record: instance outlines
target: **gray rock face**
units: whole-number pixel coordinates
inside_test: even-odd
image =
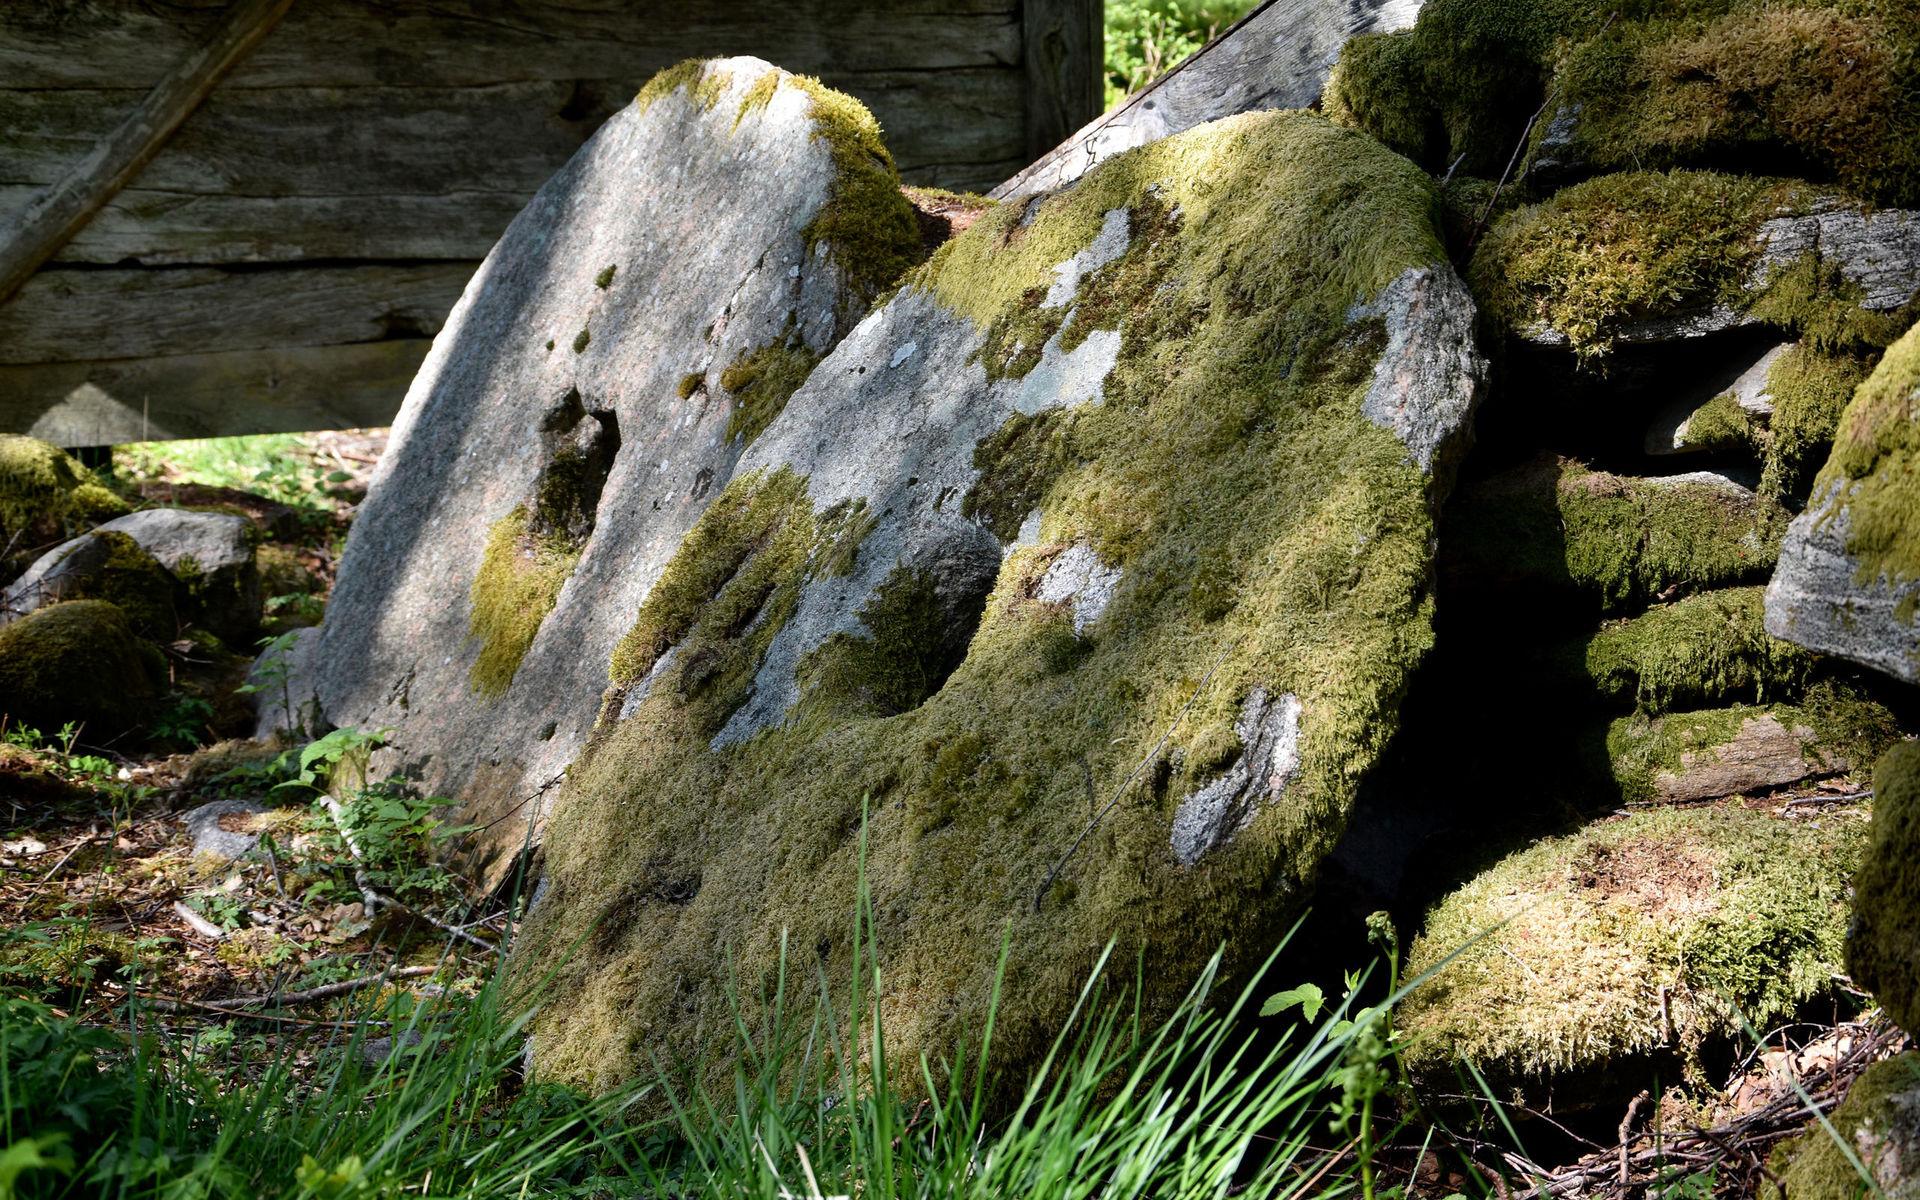
[[[173,509],[148,509],[106,522],[98,530],[126,533],[181,583],[182,615],[237,645],[245,645],[260,626],[261,599],[250,524],[243,516]]]
[[[583,747],[600,705],[612,649],[685,533],[732,476],[744,447],[728,426],[740,403],[720,381],[731,365],[764,348],[824,355],[865,307],[843,276],[843,262],[877,263],[902,249],[875,232],[873,246],[812,242],[808,228],[851,175],[839,169],[808,90],[766,63],[743,58],[708,64],[702,77],[621,111],[532,199],[475,275],[413,382],[352,534],[319,641],[309,659],[327,723],[394,729],[376,768],[421,767],[425,789],[461,799],[482,822],[517,809],[555,782]],[[490,537],[515,512],[529,514],[529,532],[505,556],[533,554],[527,538],[551,535],[579,557],[497,695],[476,694],[474,669],[487,637],[472,636],[473,590]],[[544,503],[564,492],[572,515],[541,527]],[[869,167],[885,198],[892,170],[876,158]],[[501,840],[519,845],[523,827],[510,821]],[[901,228],[912,231],[911,214],[901,199]]]
[[[1465,284],[1450,270],[1415,268],[1405,271],[1376,298],[1351,310],[1349,320],[1377,316],[1385,319],[1388,342],[1374,369],[1374,379],[1361,409],[1366,416],[1399,437],[1423,472],[1447,482],[1471,435],[1470,416],[1484,381],[1485,369],[1474,343],[1475,306]]]
[[[42,608],[67,600],[94,596],[102,575],[109,567],[113,549],[111,541],[86,534],[63,543],[44,554],[0,593],[0,626],[16,621]]]
[[[256,721],[253,737],[264,740],[281,733],[312,737],[328,730],[318,690],[315,656],[318,651],[321,631],[317,626],[292,630],[283,641],[261,653],[248,674],[247,684],[254,687]]]
[[[1920,579],[1859,579],[1861,562],[1849,549],[1853,523],[1848,502],[1858,485],[1835,479],[1789,527],[1765,598],[1766,630],[1772,636],[1874,668],[1908,682],[1920,682],[1920,625],[1911,614],[1920,600]]]
[[[1174,856],[1184,866],[1192,866],[1210,851],[1232,839],[1250,824],[1261,805],[1279,800],[1299,770],[1302,705],[1298,697],[1290,693],[1270,699],[1264,689],[1256,688],[1247,698],[1235,730],[1244,750],[1223,776],[1182,800],[1173,819],[1170,841]]]
[[[181,818],[192,841],[192,853],[196,856],[206,855],[225,860],[236,860],[252,852],[259,842],[259,834],[226,829],[221,823],[223,818],[252,817],[268,811],[264,806],[252,801],[236,800],[217,800],[189,810]]]

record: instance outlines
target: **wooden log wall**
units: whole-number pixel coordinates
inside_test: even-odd
[[[617,0],[297,0],[130,180],[0,308],[0,431],[31,432],[66,445],[381,424],[390,419],[429,341],[480,259],[534,191],[655,71],[687,57],[750,53],[821,78],[865,101],[878,117],[908,181],[983,191],[1016,172],[1099,111],[1100,0],[790,0],[778,5]],[[225,0],[37,0],[0,6],[0,240],[22,227],[28,208],[113,133],[178,65],[200,52],[232,10]]]

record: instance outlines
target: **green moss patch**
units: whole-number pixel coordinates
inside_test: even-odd
[[[1806,682],[1815,663],[1812,654],[1767,634],[1763,627],[1763,588],[1751,587],[1707,592],[1605,627],[1585,643],[1581,655],[1585,674],[1599,696],[1608,702],[1658,712],[1689,702],[1763,701],[1788,694]]]
[[[54,604],[0,628],[0,710],[15,723],[55,731],[71,720],[84,726],[93,739],[109,739],[146,720],[166,678],[165,662],[155,646],[137,637],[122,610],[105,600],[86,599]]]
[[[1711,479],[1647,479],[1597,472],[1571,459],[1544,459],[1464,489],[1449,508],[1443,533],[1449,576],[1466,589],[1518,586],[1579,591],[1610,611],[1640,606],[1678,591],[1696,591],[1752,580],[1772,567],[1788,520],[1784,510],[1735,486]]]
[[[1830,450],[1844,408],[1869,372],[1869,360],[1855,353],[1824,354],[1804,344],[1788,348],[1769,369],[1768,390],[1774,406],[1764,443],[1763,473],[1760,492],[1782,500],[1806,498],[1814,475]]]
[[[0,433],[0,547],[29,548],[39,547],[131,511],[125,501],[100,484],[76,459],[50,444],[25,436]]]
[[[1895,343],[1846,407],[1829,461],[1814,482],[1813,495],[1817,504],[1835,487],[1844,488],[1848,527],[1847,553],[1857,562],[1856,579],[1861,585],[1896,586],[1920,579],[1920,324]],[[1910,604],[1904,618],[1915,618]]]
[[[1915,1152],[1915,1121],[1920,1115],[1920,1054],[1912,1051],[1870,1065],[1848,1088],[1844,1101],[1830,1113],[1831,1133],[1816,1121],[1799,1137],[1780,1145],[1769,1158],[1771,1176],[1758,1191],[1762,1200],[1843,1200],[1872,1195],[1902,1196],[1907,1189],[1899,1183],[1911,1180],[1912,1156]],[[1885,1169],[1870,1188],[1846,1153],[1850,1151],[1872,1170]]]
[[[702,517],[649,595],[613,661],[614,692],[594,744],[569,775],[547,831],[550,890],[519,950],[522,969],[558,971],[533,1042],[547,1076],[604,1086],[663,1060],[714,1063],[730,1029],[729,992],[759,1021],[785,946],[790,989],[844,976],[866,813],[865,871],[878,915],[890,1053],[942,1055],[984,1021],[1004,932],[1011,948],[994,1042],[1004,1064],[1030,1064],[1055,1033],[1087,971],[1112,939],[1123,962],[1144,953],[1150,1006],[1167,1002],[1222,940],[1257,959],[1292,914],[1394,725],[1406,680],[1431,643],[1429,484],[1394,435],[1363,416],[1382,329],[1347,317],[1406,271],[1442,262],[1432,187],[1410,163],[1312,113],[1263,113],[1222,121],[1114,158],[1059,195],[991,209],[906,280],[899,304],[944,306],[981,338],[1050,289],[1058,266],[1091,245],[1117,209],[1134,232],[1121,256],[1086,276],[1060,342],[1117,331],[1118,357],[1100,400],[982,438],[973,461],[1007,490],[980,490],[968,511],[1003,532],[1037,509],[1043,542],[1007,554],[975,629],[931,619],[949,604],[911,561],[799,663],[799,698],[783,723],[716,750],[713,734],[750,693],[767,647],[811,595],[835,593],[896,514],[815,502],[808,479],[782,469],[733,481]],[[1233,727],[1254,687],[1300,698],[1300,770],[1239,836],[1186,869],[1173,857],[1169,830],[1181,798],[1221,776],[1241,748]],[[1104,615],[1079,638],[1059,605],[1036,600],[1039,580],[1064,547],[1083,540],[1121,577]],[[1124,796],[1088,831],[1090,812],[1118,789]],[[699,881],[663,900],[656,879]]]
[[[1709,1039],[1740,1036],[1743,1016],[1763,1030],[1829,988],[1838,967],[1847,917],[1847,881],[1865,840],[1858,820],[1832,812],[1817,820],[1792,820],[1729,806],[1649,810],[1544,841],[1500,861],[1433,907],[1409,953],[1408,974],[1439,971],[1406,1001],[1401,1026],[1413,1038],[1407,1060],[1419,1071],[1447,1071],[1458,1060],[1471,1060],[1500,1081],[1526,1081],[1603,1065],[1625,1067],[1632,1056],[1672,1051],[1692,1059]]]
[[[529,510],[521,505],[496,522],[491,529],[480,569],[471,586],[470,634],[480,642],[479,651],[470,669],[470,682],[479,695],[491,697],[503,694],[511,684],[521,662],[577,562],[580,548],[564,537],[534,535],[529,528]]]
[[[726,435],[729,440],[739,436],[749,445],[783,411],[788,400],[806,380],[821,357],[796,337],[790,337],[741,354],[720,375],[720,384],[734,399],[735,407],[729,418]]]
[[[1920,743],[1907,742],[1890,749],[1876,764],[1873,775],[1875,798],[1870,846],[1854,883],[1854,925],[1846,946],[1849,971],[1859,985],[1869,990],[1897,1023],[1908,1030],[1920,1025],[1920,925],[1913,917],[1920,908]]]

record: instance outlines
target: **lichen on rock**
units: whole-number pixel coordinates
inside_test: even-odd
[[[1011,948],[994,1041],[1010,1065],[1034,1061],[1109,939],[1146,956],[1151,1005],[1164,1004],[1222,939],[1243,962],[1297,906],[1394,724],[1398,695],[1429,644],[1434,476],[1460,449],[1482,369],[1469,344],[1432,374],[1377,366],[1472,312],[1439,244],[1433,188],[1409,163],[1311,113],[1262,113],[1214,123],[1112,159],[1060,194],[987,210],[840,343],[745,451],[738,472],[660,575],[616,657],[603,726],[560,790],[548,838],[548,886],[516,961],[568,997],[536,1017],[534,1060],[550,1076],[603,1086],[644,1068],[647,1054],[713,1063],[730,994],[755,1009],[788,947],[805,948],[836,979],[850,954],[848,904],[864,871],[879,920],[890,1053],[934,1052],[985,1019],[1003,936]],[[1178,858],[1172,832],[1180,799],[1233,772],[1245,703],[1258,690],[1287,702],[1291,778],[1264,769],[1258,803],[1238,805],[1190,867]],[[1122,798],[1089,830],[1089,794]],[[1421,279],[1404,305],[1379,301]]]
[[[1827,1123],[1814,1123],[1798,1137],[1781,1144],[1770,1157],[1768,1177],[1759,1193],[1763,1200],[1848,1200],[1868,1194],[1891,1200],[1911,1200],[1920,1193],[1920,1053],[1910,1051],[1872,1064],[1853,1081],[1840,1105],[1832,1111]]]
[[[1489,867],[1433,906],[1409,951],[1407,975],[1435,974],[1406,1000],[1399,1021],[1410,1039],[1407,1061],[1417,1074],[1446,1073],[1461,1059],[1472,1061],[1497,1083],[1538,1097],[1560,1077],[1663,1053],[1694,1061],[1710,1039],[1737,1037],[1752,1023],[1763,1029],[1829,989],[1840,964],[1848,879],[1864,843],[1859,822],[1844,812],[1793,820],[1732,805],[1656,809],[1608,820],[1530,846]],[[1593,1099],[1590,1090],[1574,1086],[1554,1099],[1573,1107]]]

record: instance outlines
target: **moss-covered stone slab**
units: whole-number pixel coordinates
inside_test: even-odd
[[[1481,389],[1471,303],[1439,244],[1432,184],[1405,159],[1312,113],[1256,113],[1203,126],[1111,159],[1062,194],[997,207],[937,254],[829,355],[748,450],[738,472],[652,589],[615,657],[607,723],[562,787],[546,844],[547,879],[517,963],[556,973],[535,1024],[534,1062],[550,1076],[601,1086],[666,1062],[719,1063],[736,994],[756,1021],[786,947],[792,989],[846,976],[859,876],[872,888],[892,1053],[938,1057],[984,1022],[1004,939],[1010,948],[994,1045],[1011,1078],[1048,1043],[1110,939],[1121,962],[1143,953],[1152,1006],[1168,1002],[1223,940],[1239,962],[1262,955],[1298,907],[1392,729],[1409,675],[1430,645],[1433,516]]]
[[[1829,1116],[1832,1132],[1815,1122],[1801,1136],[1780,1146],[1770,1158],[1771,1177],[1760,1188],[1761,1200],[1852,1200],[1865,1194],[1899,1200],[1920,1199],[1920,1054],[1911,1051],[1870,1065],[1849,1088],[1841,1104]]]
[[[1741,705],[1652,716],[1640,713],[1616,719],[1607,729],[1606,744],[1613,775],[1623,799],[1630,803],[1681,803],[1770,790],[1864,766],[1901,735],[1895,718],[1883,705],[1837,683],[1822,682],[1811,688],[1799,704]]]
[[[1588,180],[1500,218],[1480,244],[1469,268],[1476,295],[1522,342],[1568,348],[1585,358],[1602,357],[1617,346],[1690,340],[1760,323],[1806,333],[1824,347],[1885,346],[1912,320],[1902,315],[1920,294],[1920,211],[1873,208],[1802,182],[1679,170],[1670,172],[1629,172]]]
[[[53,604],[0,628],[0,711],[13,723],[52,733],[71,721],[82,726],[89,740],[105,740],[121,735],[152,716],[153,705],[164,692],[167,676],[163,657],[155,647],[137,636],[120,608],[106,600],[86,599]]]
[[[1871,844],[1855,882],[1854,922],[1847,941],[1848,967],[1856,983],[1870,990],[1889,1015],[1906,1030],[1920,1029],[1920,744],[1909,742],[1890,749],[1876,764],[1873,777],[1875,802]]]
[[[169,642],[179,633],[174,580],[164,567],[127,533],[102,529],[65,542],[44,554],[0,594],[0,628],[61,602],[84,599],[105,600],[118,606],[140,637]]]
[[[1611,622],[1565,654],[1598,698],[1608,704],[1651,712],[1670,711],[1678,707],[1731,702],[1763,702],[1792,695],[1810,679],[1815,663],[1814,655],[1768,634],[1764,628],[1763,589],[1756,586],[1711,591],[1652,609],[1638,616]]]
[[[36,554],[51,544],[129,511],[125,501],[95,480],[92,474],[74,458],[51,444],[26,436],[0,433],[0,551],[0,578],[6,578],[8,560],[20,550]]]
[[[685,63],[662,74],[594,136],[518,215],[470,282],[412,385],[347,545],[323,630],[301,670],[317,689],[328,723],[394,730],[376,768],[417,773],[424,788],[463,801],[468,818],[488,828],[486,848],[517,849],[543,810],[539,802],[584,746],[600,705],[610,654],[686,533],[728,482],[749,438],[775,414],[811,364],[856,323],[876,293],[922,256],[918,227],[872,117],[853,100],[752,58]]]
[[[1784,510],[1726,476],[1706,471],[1640,478],[1595,470],[1575,460],[1547,456],[1464,487],[1449,505],[1443,529],[1443,559],[1449,582],[1464,594],[1514,591],[1578,593],[1599,608],[1611,611],[1640,606],[1680,593],[1760,579],[1773,564],[1788,518]]]
[[[1407,1061],[1417,1072],[1451,1078],[1452,1064],[1471,1060],[1497,1081],[1574,1108],[1596,1098],[1576,1081],[1599,1069],[1630,1070],[1635,1059],[1673,1056],[1691,1060],[1709,1040],[1741,1034],[1743,1017],[1763,1029],[1830,987],[1840,962],[1847,917],[1847,884],[1866,837],[1858,811],[1828,809],[1816,818],[1787,818],[1734,806],[1649,809],[1538,843],[1493,864],[1433,907],[1409,950],[1408,976],[1435,973],[1405,1001],[1400,1025],[1411,1038]]]
[[[1663,405],[1650,422],[1644,444],[1645,453],[1654,457],[1702,453],[1736,453],[1753,450],[1775,409],[1769,386],[1772,367],[1794,344],[1782,341],[1765,348],[1749,360],[1742,355],[1731,379],[1713,379],[1702,394],[1697,392],[1672,398]]]
[[[1807,0],[1778,4],[1741,0],[1654,0],[1622,10],[1570,0],[1428,0],[1412,30],[1353,39],[1344,49],[1328,84],[1326,108],[1336,119],[1367,131],[1438,173],[1452,167],[1468,176],[1499,178],[1519,151],[1523,184],[1549,187],[1588,175],[1623,169],[1711,166],[1748,173],[1776,171],[1783,162],[1882,204],[1920,204],[1920,113],[1912,103],[1920,72],[1920,13],[1902,0]]]
[[[1775,636],[1874,668],[1907,682],[1920,682],[1920,324],[1891,347],[1844,411],[1830,458],[1815,480],[1808,508],[1789,527],[1766,599],[1767,628]]]

